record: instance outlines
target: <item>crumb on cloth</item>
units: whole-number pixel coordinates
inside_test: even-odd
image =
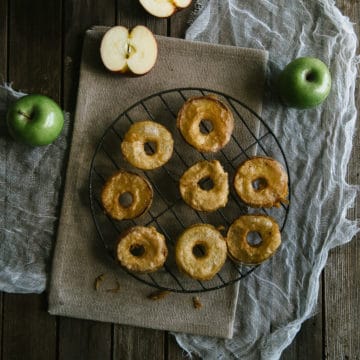
[[[104,291],[110,293],[117,293],[120,289],[120,284],[118,280],[116,279],[114,280],[114,284],[116,284],[112,287],[108,287],[108,285],[106,289],[104,289],[106,284],[104,286],[104,282],[106,274],[100,274],[100,275],[96,277],[94,283],[94,287],[95,291]]]
[[[195,309],[199,309],[203,306],[201,302],[200,303],[200,298],[198,296],[194,296],[192,299],[193,301],[193,305]]]
[[[97,291],[99,291],[100,287],[100,285],[103,281],[105,276],[105,274],[99,274],[101,275],[97,276],[94,282],[94,289]]]
[[[171,293],[171,291],[165,290],[158,290],[160,291],[156,291],[148,295],[147,298],[153,300],[158,300],[162,299],[167,296]]]

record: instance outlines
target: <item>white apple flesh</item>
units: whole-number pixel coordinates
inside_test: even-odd
[[[174,13],[187,7],[191,4],[192,0],[140,0],[141,5],[143,6],[146,11],[152,15],[160,18],[164,18],[169,17],[174,14]]]
[[[140,25],[135,27],[130,31],[125,27],[121,26],[114,26],[106,32],[103,37],[100,48],[100,53],[104,66],[111,71],[123,73],[130,72],[137,75],[142,75],[150,71],[156,63],[158,51],[156,40],[152,32],[145,26]]]

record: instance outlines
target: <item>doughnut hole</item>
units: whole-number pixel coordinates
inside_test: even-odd
[[[205,119],[201,120],[199,125],[200,131],[203,134],[208,134],[213,131],[214,127],[212,121],[210,120]]]
[[[255,191],[259,191],[265,189],[268,185],[268,183],[266,179],[264,178],[258,178],[252,181],[252,186]]]
[[[214,183],[210,176],[203,178],[198,182],[198,186],[203,190],[209,191],[210,190],[214,188]]]
[[[149,155],[155,155],[153,154],[157,153],[158,147],[156,142],[152,141],[147,141],[144,145],[144,149],[146,154]]]
[[[206,256],[207,254],[207,250],[206,245],[200,242],[196,244],[195,245],[192,249],[192,251],[193,255],[197,258],[201,258]]]
[[[174,141],[171,133],[162,125],[153,121],[147,120],[132,124],[121,143],[121,150],[125,160],[135,167],[144,170],[150,170],[158,168],[164,165],[171,158],[173,151],[173,147]]]
[[[139,244],[132,244],[130,248],[130,252],[133,256],[138,257],[140,257],[144,255],[145,253],[145,249],[143,245]]]
[[[124,208],[128,208],[132,205],[134,200],[133,195],[129,192],[127,191],[123,193],[119,196],[119,200],[120,206],[122,206]]]
[[[263,241],[262,237],[261,237],[260,233],[259,233],[255,231],[252,231],[248,233],[246,239],[248,244],[252,247],[257,247],[261,245]]]
[[[271,257],[276,251],[281,244],[281,235],[279,227],[275,219],[269,216],[260,214],[242,215],[231,224],[228,230],[226,239],[228,247],[228,252],[230,256],[234,261],[247,265],[256,265],[261,263]]]

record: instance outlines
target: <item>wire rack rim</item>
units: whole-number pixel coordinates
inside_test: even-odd
[[[126,269],[122,269],[132,277],[141,282],[149,286],[154,287],[160,290],[173,292],[176,293],[200,293],[213,291],[222,289],[228,286],[236,283],[240,280],[251,274],[256,268],[260,266],[261,265],[254,265],[252,268],[243,275],[228,281],[224,284],[207,288],[206,287],[201,289],[187,289],[183,290],[183,289],[170,288],[168,287],[151,284],[147,281],[139,277],[135,274],[131,272]]]
[[[182,92],[189,91],[199,91],[203,94],[206,93],[219,95],[225,98],[233,108],[232,101],[239,104],[254,116],[266,127],[268,132],[274,139],[280,151],[283,158],[288,176],[288,188],[291,189],[291,184],[289,166],[284,152],[278,139],[263,118],[243,102],[229,95],[219,91],[211,89],[198,87],[181,87],[179,88],[175,88],[163,90],[152,94],[134,103],[114,119],[106,128],[98,143],[91,161],[88,182],[89,196],[91,213],[97,232],[101,239],[107,253],[110,258],[114,261],[116,260],[112,251],[105,243],[101,230],[95,216],[92,181],[93,182],[94,165],[97,153],[103,145],[104,140],[108,132],[123,116],[127,116],[128,112],[140,105],[144,105],[145,102],[153,98],[158,97],[163,101],[162,95],[169,93],[177,92],[184,98],[185,98]],[[152,283],[143,279],[135,274],[123,268],[122,269],[132,277],[143,283],[161,290],[165,290],[178,293],[196,293],[207,292],[221,289],[227,286],[235,283],[242,279],[254,271],[259,265],[256,265],[243,274],[220,285],[207,288],[203,286],[201,289],[182,289],[171,288],[157,284],[153,279]],[[286,224],[290,207],[288,206],[285,210],[286,215],[280,232],[282,232]],[[289,191],[288,198],[289,203],[291,203],[291,191]],[[259,139],[255,137],[255,143],[259,143]]]

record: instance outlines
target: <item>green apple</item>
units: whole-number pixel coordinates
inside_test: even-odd
[[[287,65],[281,73],[279,77],[279,92],[281,100],[288,106],[302,109],[314,107],[322,103],[327,97],[331,88],[331,76],[328,67],[319,59],[311,57],[302,57],[294,60]]]
[[[62,110],[55,101],[46,96],[37,94],[32,94],[22,97],[13,103],[8,110],[7,115],[7,124],[10,134],[15,140],[34,146],[48,145],[54,141],[61,133],[64,123],[64,115]]]

